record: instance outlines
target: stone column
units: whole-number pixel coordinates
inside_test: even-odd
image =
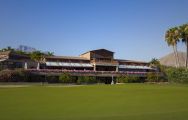
[[[40,63],[38,62],[37,66],[37,70],[41,69],[40,68]]]
[[[119,70],[118,71],[119,67],[120,66],[116,66],[116,72],[120,71]]]
[[[28,66],[26,61],[24,64],[24,69],[26,69],[27,71]]]
[[[114,76],[112,74],[112,78],[111,85],[115,84],[114,83]]]
[[[96,71],[96,65],[94,63],[94,71]]]

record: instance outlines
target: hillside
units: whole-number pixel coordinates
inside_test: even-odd
[[[159,59],[160,63],[163,65],[167,66],[171,66],[175,67],[175,58],[173,53],[171,53]],[[185,66],[185,62],[186,54],[183,52],[178,52],[179,62],[180,60],[180,66],[183,66],[181,67]]]

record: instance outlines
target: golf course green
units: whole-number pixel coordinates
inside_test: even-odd
[[[37,86],[15,87],[0,87],[0,120],[188,120],[188,86],[186,85],[155,84],[123,84],[121,85],[99,85],[77,86],[49,86],[51,85],[43,86]]]

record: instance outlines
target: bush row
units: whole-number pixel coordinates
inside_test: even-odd
[[[120,76],[116,78],[117,82],[120,83],[131,83],[142,82],[144,81],[140,78],[135,76]]]
[[[28,80],[28,75],[26,71],[20,70],[3,70],[1,71],[0,72],[0,82],[19,82],[17,81],[21,82],[24,82]]]
[[[17,70],[4,70],[0,71],[0,82],[58,82],[58,81],[57,77],[53,76],[44,76],[40,75],[32,74],[24,70],[20,69],[15,69]]]
[[[142,78],[144,77],[129,76],[128,75],[124,76],[117,77],[117,81],[120,83],[135,83],[150,82],[166,82],[167,81],[165,77],[162,75],[160,74],[159,76],[159,73],[151,72],[149,73],[148,73],[146,77]]]
[[[145,81],[148,82],[167,82],[167,80],[163,74],[154,72],[151,72],[147,74],[147,77]]]
[[[0,71],[0,82],[39,82],[58,83],[69,83],[86,84],[90,84],[99,82],[101,82],[97,80],[96,77],[84,76],[80,76],[78,77],[69,75],[68,73],[64,73],[59,76],[45,75],[40,75],[32,74],[24,70],[20,69],[15,69],[17,70],[4,70]],[[147,74],[147,78],[141,78],[134,76],[120,76],[116,78],[116,82],[117,81],[120,83],[127,83],[146,82],[163,82],[167,81],[177,83],[188,83],[188,69],[182,68],[166,68],[163,70],[163,74],[162,76],[157,73],[152,72]]]
[[[97,83],[97,81],[96,77],[86,76],[78,76],[80,77],[71,76],[67,73],[64,73],[60,75],[59,78],[59,82],[64,83],[71,83],[84,84],[88,84]]]
[[[165,72],[165,75],[167,78],[169,82],[180,83],[188,83],[188,69],[184,68],[166,68],[164,74]]]
[[[50,75],[40,75],[32,74],[24,70],[20,69],[15,69],[17,70],[4,70],[0,71],[0,82],[40,82],[57,83],[71,83],[84,84],[88,84],[97,83],[97,79],[95,77],[85,76],[80,76],[78,77],[69,75],[68,73],[64,73],[58,76]]]

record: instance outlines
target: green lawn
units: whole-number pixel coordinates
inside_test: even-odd
[[[188,86],[184,85],[168,85],[134,84],[126,84],[124,85],[96,85],[73,87],[58,87],[36,86],[27,87],[19,88],[4,88],[0,87],[0,120],[188,120]]]

